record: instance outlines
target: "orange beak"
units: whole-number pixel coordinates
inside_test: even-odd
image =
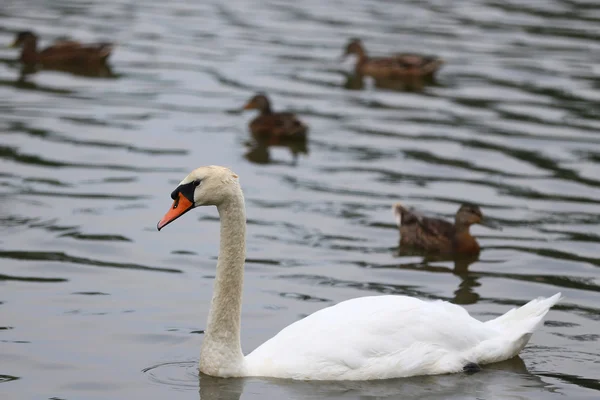
[[[255,109],[256,107],[253,101],[251,101],[247,103],[243,108],[245,110]]]
[[[171,208],[157,224],[157,229],[160,231],[163,227],[172,222],[181,216],[185,213],[193,208],[194,204],[189,200],[180,192],[178,195],[177,199],[175,199]]]

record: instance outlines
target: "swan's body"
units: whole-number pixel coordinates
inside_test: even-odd
[[[171,196],[175,201],[173,207],[158,224],[159,229],[196,206],[216,204],[221,218],[221,239],[214,293],[206,332],[200,355],[200,371],[208,375],[226,377],[259,376],[311,380],[367,380],[458,372],[470,365],[502,361],[517,355],[526,344],[534,330],[541,324],[546,313],[560,298],[560,293],[546,299],[538,299],[485,323],[472,318],[462,307],[441,301],[429,302],[406,296],[377,296],[352,299],[321,310],[287,327],[248,355],[243,357],[240,342],[240,326],[243,271],[245,256],[245,213],[243,196],[236,175],[226,168],[213,166],[198,168],[185,178]]]

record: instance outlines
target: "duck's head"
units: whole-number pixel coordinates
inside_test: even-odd
[[[262,93],[259,93],[254,96],[247,102],[243,108],[245,110],[257,109],[263,113],[269,113],[271,110],[270,103],[266,95]]]
[[[36,43],[37,41],[37,36],[31,31],[21,31],[16,33],[15,39],[11,46],[9,47],[17,48],[29,43]]]
[[[217,166],[206,166],[195,169],[183,179],[171,194],[171,198],[174,200],[170,209],[158,223],[156,228],[161,229],[195,207],[204,206],[221,206],[237,196],[240,196],[241,191],[239,183],[238,176],[229,169],[225,167]]]
[[[343,53],[342,58],[345,58],[350,55],[354,54],[359,56],[364,55],[365,51],[361,40],[357,38],[352,38],[347,44],[345,48],[344,55]]]
[[[501,229],[498,225],[492,222],[485,219],[480,209],[477,205],[469,203],[463,203],[457,212],[455,220],[456,225],[471,226],[469,225],[478,224],[491,228],[496,229]]]

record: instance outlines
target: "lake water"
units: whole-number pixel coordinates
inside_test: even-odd
[[[19,81],[18,51],[0,48],[0,399],[334,399],[372,398],[501,399],[597,399],[600,393],[600,10],[594,1],[406,1],[187,1],[65,0],[61,1],[5,0],[0,8],[0,43],[9,44],[17,30],[34,29],[44,45],[60,36],[119,42],[111,60],[114,77],[93,78],[46,70]],[[156,224],[171,204],[170,193],[191,168],[209,164],[227,165],[239,175],[246,195],[249,230],[242,331],[243,351],[248,352],[292,322],[316,310],[353,297],[389,293],[462,303],[475,318],[488,319],[532,298],[562,292],[566,298],[548,314],[547,321],[516,360],[485,367],[481,373],[412,378],[380,382],[314,383],[264,379],[226,380],[198,376],[196,367],[211,295],[218,245],[218,220],[215,208],[196,210],[158,234]],[[432,215],[452,218],[461,201],[474,201],[503,231],[473,227],[483,249],[479,259],[468,266],[398,254],[398,233],[389,207],[398,200]],[[417,93],[375,87],[369,79],[357,85],[346,82],[351,63],[338,61],[348,37],[360,37],[373,55],[416,50],[441,56],[446,62],[436,83]],[[310,127],[309,151],[295,159],[287,148],[273,148],[258,154],[247,147],[247,124],[254,113],[239,110],[256,91],[268,92],[276,109],[294,110]]]

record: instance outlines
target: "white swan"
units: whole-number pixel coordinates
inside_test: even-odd
[[[221,221],[219,254],[213,296],[204,339],[201,350],[199,368],[202,373],[220,377],[235,377],[256,376],[312,380],[368,380],[459,372],[483,364],[506,360],[517,355],[526,344],[534,330],[542,324],[543,318],[550,308],[560,300],[560,293],[546,299],[536,299],[495,319],[485,322],[474,319],[462,307],[443,301],[423,301],[412,297],[391,295],[355,298],[321,310],[289,326],[245,357],[241,351],[240,330],[246,223],[244,199],[237,175],[227,168],[215,166],[197,168],[187,176],[172,193],[173,205],[156,227],[160,229],[194,207],[212,205],[217,207]]]

